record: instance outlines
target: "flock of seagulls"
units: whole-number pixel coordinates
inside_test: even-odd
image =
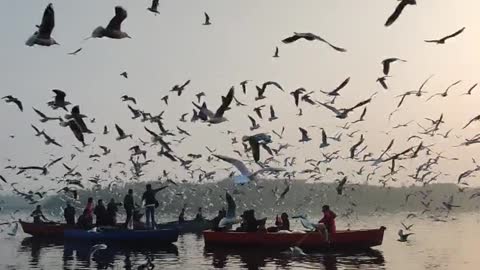
[[[101,188],[101,183],[108,182],[108,186],[131,179],[141,179],[149,165],[160,161],[175,163],[190,174],[191,179],[183,180],[200,182],[214,179],[221,166],[228,164],[230,176],[237,184],[254,185],[259,175],[284,180],[282,192],[276,192],[278,205],[287,196],[291,188],[290,184],[298,175],[311,181],[334,180],[337,185],[335,190],[340,198],[350,199],[349,193],[360,181],[352,182],[351,177],[359,178],[367,174],[365,182],[370,183],[375,179],[384,187],[398,180],[398,172],[412,170],[407,174],[416,183],[427,187],[439,177],[448,175],[440,171],[439,160],[459,160],[447,156],[426,142],[434,138],[448,138],[451,131],[443,114],[433,119],[414,119],[406,123],[392,126],[388,131],[417,124],[420,129],[402,144],[398,145],[400,139],[395,138],[379,153],[372,152],[366,143],[367,131],[361,123],[368,120],[367,107],[374,102],[378,91],[366,98],[361,99],[350,106],[339,106],[334,102],[343,98],[342,90],[348,87],[352,78],[348,77],[332,90],[308,91],[302,87],[288,93],[281,83],[274,81],[256,82],[245,80],[230,87],[223,96],[213,98],[218,102],[215,108],[205,92],[193,94],[191,102],[193,106],[181,115],[177,123],[168,123],[163,117],[164,111],[158,114],[141,110],[137,98],[130,94],[121,95],[120,100],[132,114],[131,120],[144,124],[144,134],[132,133],[116,124],[112,126],[106,125],[99,131],[87,127],[96,121],[80,111],[80,106],[67,99],[67,93],[59,89],[53,89],[54,98],[46,103],[51,110],[45,114],[32,106],[33,112],[40,117],[41,128],[36,124],[30,124],[36,137],[42,138],[46,145],[64,148],[73,142],[60,142],[46,131],[48,122],[58,123],[61,128],[68,128],[77,142],[73,152],[43,164],[30,166],[8,165],[0,177],[3,184],[10,184],[14,192],[33,204],[41,201],[46,194],[63,193],[77,201],[77,189],[84,189],[87,181]],[[332,116],[343,125],[336,128],[313,126],[292,128],[296,123],[286,123],[281,131],[266,130],[267,122],[280,121],[279,116],[270,97],[276,95],[286,95],[292,98],[290,106],[298,108],[297,117],[307,117],[302,109],[311,107],[324,117]],[[194,125],[207,125],[226,134],[235,150],[231,153],[206,146],[207,152],[182,154],[177,150],[184,140],[196,140]],[[104,179],[97,173],[88,180],[83,176],[116,150],[106,145],[99,145],[95,143],[96,136],[111,136],[112,130],[116,132],[115,140],[128,142],[130,154],[128,158],[111,162],[101,171],[108,173],[114,167],[120,167],[119,175],[110,175],[110,180]],[[45,8],[41,23],[33,34],[26,42],[27,46],[45,46],[60,45],[52,36],[55,25],[54,5],[50,4]],[[59,189],[22,192],[14,186],[19,183],[9,181],[5,175],[7,169],[26,177],[44,178],[48,177],[62,185]],[[100,38],[123,39],[132,37],[122,30],[122,24],[127,18],[127,11],[118,5],[114,8],[115,14],[106,27],[100,26],[94,29],[89,38]],[[193,81],[188,80],[174,86],[159,100],[166,109],[180,98],[188,98]],[[347,49],[337,46],[316,34],[306,32],[296,32],[280,41],[286,45],[302,40],[322,42],[336,52],[347,53]],[[409,65],[406,59],[393,57],[382,60],[381,76],[375,79],[383,90],[389,90],[388,81],[392,76],[394,65]],[[244,106],[252,113],[245,116],[245,123],[235,122],[237,126],[247,125],[251,133],[245,134],[235,131],[222,129],[224,123],[231,120],[227,117]],[[289,148],[299,149],[303,145],[319,148],[318,156],[303,161],[285,151]],[[400,0],[393,14],[387,19],[385,26],[390,26],[397,21],[402,13],[416,4],[416,0]],[[389,121],[394,113],[398,112],[408,96],[422,97],[433,74],[417,89],[397,96],[400,100],[395,111],[389,115]],[[228,206],[227,215],[220,225],[225,226],[238,222],[235,201],[227,191],[226,200]],[[474,168],[459,174],[458,185],[468,186],[466,179],[474,176],[480,169],[474,161]],[[93,164],[84,170],[68,164],[74,164],[77,155],[86,155]],[[352,161],[362,166],[359,170],[340,169],[334,166],[336,160]],[[462,81],[457,79],[443,91],[430,96],[426,101],[430,101],[435,97],[447,98],[453,87],[458,87]],[[447,201],[441,202],[439,210],[446,215],[459,206],[454,204],[453,194]],[[465,32],[465,26],[454,33],[439,39],[424,41],[430,43],[443,44]],[[1,98],[6,104],[14,103],[20,112],[24,112],[23,102],[11,94]],[[421,196],[426,212],[432,212],[427,194],[411,194],[406,198]],[[50,169],[61,162],[66,174],[50,177]],[[284,132],[300,132],[298,141],[285,142]],[[464,141],[458,148],[480,143],[480,134]],[[165,171],[160,178],[176,185],[174,173]],[[158,16],[159,0],[154,0],[147,10]],[[480,114],[466,123],[461,129],[466,129],[480,120]],[[209,171],[198,165],[199,160],[206,161],[215,168]],[[402,242],[414,233],[404,233],[402,228],[398,234]],[[206,11],[203,25],[207,26],[213,23]],[[473,95],[476,83],[463,95]],[[357,120],[351,120],[351,115],[360,110]],[[119,74],[125,79],[130,79],[126,70]],[[280,58],[279,49],[277,45],[273,57]],[[91,255],[104,246],[96,246]],[[77,55],[81,48],[68,54]],[[263,115],[269,109],[269,118]],[[150,153],[157,147],[156,155]],[[143,136],[150,136],[150,141],[146,140]],[[406,231],[412,227],[403,225]],[[249,97],[253,103],[246,102]]]

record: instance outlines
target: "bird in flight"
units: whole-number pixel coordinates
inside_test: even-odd
[[[429,43],[444,44],[447,40],[455,37],[461,34],[465,29],[465,27],[462,28],[454,33],[444,37],[440,39],[432,40],[425,40],[425,42]]]
[[[282,40],[283,43],[287,44],[292,43],[300,39],[304,39],[310,41],[312,41],[317,40],[325,43],[335,50],[339,52],[346,52],[347,50],[345,49],[334,45],[319,36],[312,33],[300,33],[294,32],[294,35],[293,35]]]
[[[204,25],[211,25],[210,18],[210,16],[205,12],[204,11],[205,20],[203,24]]]
[[[26,45],[28,46],[39,45],[44,46],[59,45],[51,36],[53,30],[55,25],[55,16],[52,3],[47,5],[47,6],[44,12],[41,24],[38,26],[38,30],[26,41]]]
[[[278,45],[275,50],[275,52],[273,56],[273,58],[278,58],[279,56],[279,50]]]
[[[82,52],[82,48],[80,48],[72,52],[68,53],[68,55],[77,55],[81,50]]]
[[[402,62],[406,62],[408,61],[398,58],[387,58],[382,61],[383,68],[383,72],[386,77],[389,73],[390,69],[390,65],[393,63],[398,61]]]
[[[23,112],[23,107],[22,102],[18,99],[10,95],[7,96],[2,97],[2,99],[4,99],[6,103],[12,103],[16,104],[19,109],[19,110]]]
[[[102,26],[98,26],[92,33],[91,38],[98,38],[106,37],[114,39],[132,38],[126,33],[121,30],[121,25],[123,21],[127,18],[127,12],[124,8],[120,6],[115,6],[115,15],[110,21],[106,28]]]
[[[350,77],[349,77],[345,79],[338,87],[333,90],[329,92],[325,92],[321,90],[319,91],[330,96],[340,96],[340,94],[338,92],[342,89],[349,83]]]
[[[387,20],[385,24],[386,27],[391,26],[398,18],[401,14],[404,9],[407,5],[416,5],[416,0],[400,0],[400,2],[397,6],[395,10],[390,16]]]
[[[155,14],[155,15],[159,14],[158,8],[159,2],[159,0],[152,0],[152,2],[151,6],[146,9],[148,10]]]

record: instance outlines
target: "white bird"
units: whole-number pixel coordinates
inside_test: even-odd
[[[404,234],[402,229],[400,229],[398,233],[398,234],[400,238],[396,241],[402,242],[406,242],[408,240],[408,236],[412,235],[415,233],[410,233]]]
[[[314,223],[308,220],[307,216],[305,215],[296,215],[298,216],[293,216],[292,219],[299,219],[301,223],[304,228],[310,231],[315,231],[316,229],[316,227]]]
[[[89,254],[90,261],[91,259],[97,251],[102,250],[104,250],[108,248],[109,247],[105,244],[97,244],[93,246],[90,249],[90,256]]]
[[[290,249],[292,257],[293,256],[306,256],[307,254],[303,252],[303,251],[300,247],[296,246],[288,248]]]
[[[24,43],[28,46],[32,46],[36,44],[43,46],[49,46],[53,45],[58,44],[51,36],[51,34],[55,25],[55,17],[53,7],[51,3],[47,5],[47,6],[44,12],[41,24],[38,26],[38,30]]]
[[[218,157],[217,158],[229,163],[236,167],[241,174],[242,176],[246,177],[251,180],[255,180],[256,175],[261,174],[268,172],[276,172],[283,171],[286,169],[280,168],[266,167],[261,169],[254,172],[250,171],[242,161],[236,159],[221,155],[212,155],[216,157]]]
[[[226,216],[220,220],[219,224],[219,228],[223,228],[228,226],[231,225],[236,224],[241,222],[241,220],[236,217],[236,205],[233,199],[230,194],[227,191],[226,193],[227,209]]]

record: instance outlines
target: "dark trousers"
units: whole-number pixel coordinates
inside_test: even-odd
[[[126,211],[126,218],[125,227],[128,227],[128,225],[131,221],[133,217],[133,214],[134,210],[132,209],[125,209]]]
[[[66,217],[66,223],[69,225],[75,225],[75,217]]]
[[[145,208],[146,220],[146,224],[147,228],[151,229],[155,229],[156,224],[155,221],[155,207],[153,206],[148,206]]]

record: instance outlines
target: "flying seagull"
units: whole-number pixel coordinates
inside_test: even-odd
[[[183,85],[179,86],[180,85],[176,85],[169,91],[172,92],[177,92],[178,96],[182,96],[181,95],[185,89],[185,88],[190,82],[190,80],[187,80]]]
[[[49,117],[45,115],[45,114],[34,108],[32,109],[41,117],[40,122],[44,123],[45,122],[52,120],[57,120],[62,121],[62,118],[60,117]]]
[[[408,5],[416,5],[416,0],[400,0],[400,2],[393,13],[391,15],[387,20],[385,24],[386,28],[387,27],[391,25],[395,22],[402,12],[404,8]]]
[[[82,48],[80,48],[72,52],[68,53],[68,55],[77,55],[81,50],[82,52]]]
[[[19,109],[19,110],[23,112],[23,107],[22,102],[18,99],[10,95],[8,95],[1,98],[4,99],[6,103],[12,103],[16,104]]]
[[[402,62],[406,62],[408,61],[398,58],[387,58],[382,61],[383,68],[383,72],[386,77],[389,73],[390,69],[390,65],[393,63],[398,61]]]
[[[159,0],[152,0],[152,2],[151,6],[146,9],[148,10],[155,14],[155,15],[159,14],[158,8],[159,2]]]
[[[74,134],[77,140],[81,142],[84,145],[82,146],[86,146],[86,145],[84,141],[84,137],[83,133],[78,125],[75,120],[71,120],[67,122],[67,124],[71,130]]]
[[[236,159],[221,155],[218,155],[214,154],[213,156],[219,159],[229,163],[236,167],[241,174],[241,176],[248,178],[250,180],[255,180],[257,175],[269,172],[275,172],[284,171],[284,169],[280,168],[265,167],[254,172],[250,171],[242,161]]]
[[[327,136],[325,131],[322,127],[322,143],[320,144],[320,148],[324,148],[328,146],[329,146],[329,144],[327,140]]]
[[[121,31],[121,25],[123,21],[127,18],[127,12],[124,8],[120,6],[115,6],[115,15],[110,21],[106,28],[100,26],[95,29],[92,33],[91,37],[96,38],[108,37],[109,38],[116,39],[131,38],[126,32]]]
[[[122,97],[121,95],[121,100],[124,101],[130,101],[134,103],[134,104],[138,104],[136,103],[136,99],[127,95],[123,95]]]
[[[51,101],[46,104],[51,107],[55,110],[59,108],[61,108],[67,111],[66,106],[70,105],[71,103],[67,101],[65,101],[66,93],[58,89],[54,89],[52,90],[55,94],[55,96],[54,101]]]
[[[225,111],[228,109],[234,97],[234,87],[232,86],[226,96],[222,96],[222,103],[215,113],[215,114],[208,109],[206,103],[203,103],[202,107],[192,102],[195,107],[200,110],[198,114],[199,118],[212,124],[218,124],[227,121],[227,120],[224,116]]]
[[[274,121],[274,120],[278,119],[278,118],[275,113],[273,106],[274,105],[270,105],[270,116],[268,120],[270,121]]]
[[[286,44],[292,43],[302,38],[306,40],[311,41],[317,40],[325,43],[335,50],[341,52],[346,52],[346,49],[339,47],[335,46],[319,36],[311,33],[300,33],[294,32],[294,35],[286,38],[285,39],[281,41]]]
[[[303,128],[299,127],[299,131],[301,132],[301,136],[302,136],[300,140],[298,141],[301,142],[307,142],[311,140],[311,139],[308,135],[308,131]]]
[[[228,192],[226,192],[226,196],[227,206],[226,216],[220,220],[219,224],[219,228],[224,228],[231,225],[241,222],[241,220],[236,217],[236,206],[235,202],[232,197]]]
[[[211,25],[210,19],[209,15],[205,12],[204,11],[205,20],[203,24],[204,25]]]
[[[349,77],[345,79],[338,87],[333,90],[329,92],[325,92],[321,90],[319,91],[330,96],[340,96],[340,94],[338,92],[342,89],[349,83],[350,77]]]
[[[279,56],[279,50],[278,45],[275,50],[275,52],[273,56],[273,58],[278,58]]]
[[[26,46],[32,46],[36,44],[43,46],[49,46],[53,45],[58,44],[51,36],[53,29],[55,25],[55,16],[52,3],[47,5],[47,6],[44,12],[41,24],[38,26],[38,30],[26,41]]]
[[[426,40],[424,41],[428,43],[445,44],[446,40],[447,40],[451,38],[455,37],[461,34],[465,29],[465,27],[462,28],[454,33],[444,37],[440,39],[434,40]]]
[[[129,137],[132,138],[132,134],[128,135],[122,130],[124,129],[122,129],[116,124],[115,123],[115,127],[119,136],[115,139],[118,141],[125,139]]]

